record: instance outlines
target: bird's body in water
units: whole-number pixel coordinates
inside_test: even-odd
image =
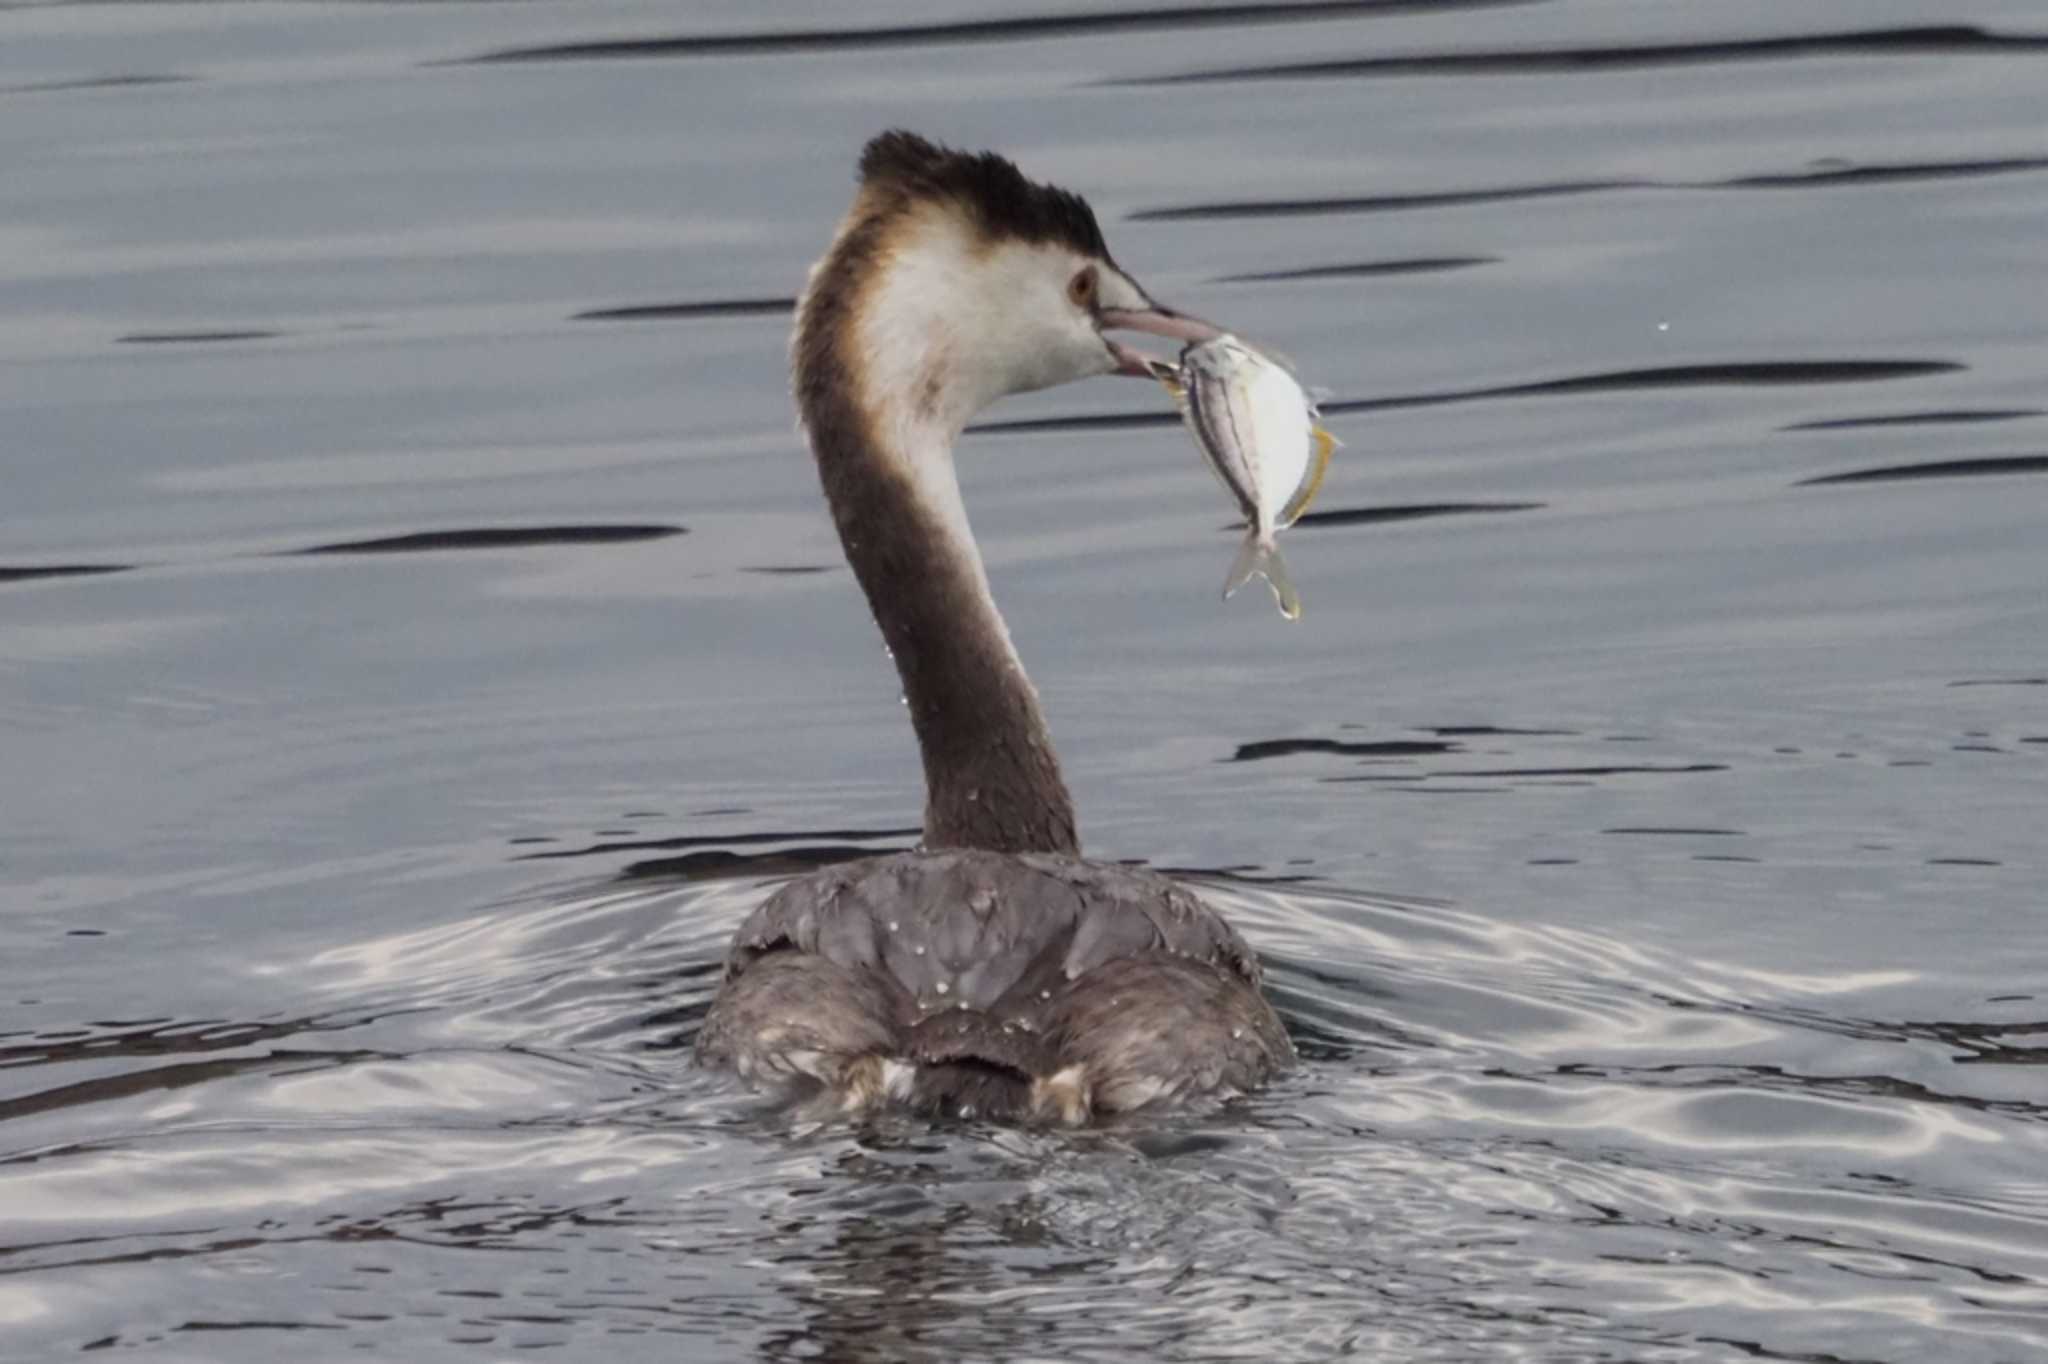
[[[1123,328],[1199,342],[1218,329],[1160,308],[1112,261],[1088,204],[1070,193],[1032,182],[995,154],[964,155],[897,131],[867,145],[856,198],[800,300],[792,354],[796,400],[843,546],[898,668],[924,764],[927,794],[923,849],[830,868],[785,885],[740,926],[696,1048],[703,1061],[842,1110],[902,1106],[926,1112],[1060,1123],[1247,1091],[1293,1061],[1292,1045],[1260,990],[1258,962],[1232,927],[1188,891],[1147,870],[1082,859],[1072,805],[1032,687],[995,605],[959,493],[951,445],[973,415],[1004,395],[1105,373],[1150,377],[1150,361],[1103,332]]]

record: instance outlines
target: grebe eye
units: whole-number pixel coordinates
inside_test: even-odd
[[[1069,297],[1075,305],[1085,308],[1090,307],[1094,302],[1097,286],[1096,269],[1090,265],[1076,274],[1069,283],[1068,288]]]

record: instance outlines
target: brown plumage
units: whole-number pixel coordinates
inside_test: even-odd
[[[1147,869],[1054,856],[961,851],[902,853],[845,864],[791,882],[752,913],[732,939],[722,993],[697,1040],[699,1058],[758,1082],[824,1090],[827,1102],[856,1107],[890,1099],[926,1111],[1057,1122],[1251,1089],[1292,1060],[1292,1044],[1259,990],[1261,968],[1243,938],[1190,891]],[[877,1059],[899,1062],[899,1089],[888,1093]]]

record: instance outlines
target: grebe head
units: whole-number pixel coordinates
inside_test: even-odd
[[[800,394],[811,370],[830,359],[852,370],[865,409],[899,426],[932,424],[948,438],[999,397],[1107,373],[1149,377],[1148,357],[1105,333],[1132,329],[1182,340],[1209,340],[1219,329],[1161,307],[1113,260],[1089,204],[1074,193],[1028,180],[1011,162],[993,153],[965,154],[895,130],[870,141],[860,162],[861,189],[833,244],[812,275],[801,312],[794,359]]]

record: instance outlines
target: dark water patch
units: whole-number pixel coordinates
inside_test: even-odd
[[[1926,866],[1955,866],[1994,867],[2003,866],[2002,862],[1992,859],[1961,857],[1940,857],[1926,859]]]
[[[1595,1077],[1622,1078],[1660,1089],[1724,1090],[1732,1083],[1772,1093],[1803,1092],[1838,1098],[1889,1097],[1917,1102],[2033,1117],[2043,1112],[2039,1105],[2022,1100],[1997,1100],[1936,1089],[1915,1081],[1884,1074],[1807,1074],[1778,1065],[1702,1064],[1680,1062],[1643,1066],[1566,1063],[1551,1073],[1577,1078]],[[1978,1275],[1991,1282],[2018,1276]],[[1910,1258],[1927,1263],[1947,1263],[1916,1255]],[[1834,1358],[1830,1356],[1797,1356],[1801,1358]]]
[[[1157,221],[1263,219],[1395,212],[1643,189],[1698,191],[1823,187],[1979,177],[2048,170],[2048,157],[2005,158],[1854,165],[1822,165],[1797,171],[1762,173],[1704,181],[1667,180],[1637,176],[1413,193],[1223,201],[1138,210],[1126,215],[1130,221]]]
[[[1958,362],[1909,359],[1889,360],[1805,360],[1707,363],[1624,370],[1475,390],[1439,396],[1438,401],[1521,396],[1711,386],[1783,386],[1813,384],[1877,382],[1955,372],[1966,368]],[[1325,404],[1322,409],[1328,412],[1339,405]]]
[[[1414,740],[1396,740],[1352,742],[1315,738],[1281,738],[1240,745],[1226,762],[1250,762],[1308,753],[1379,757],[1407,757],[1461,752],[1463,746],[1453,742]]]
[[[1424,727],[1425,731],[1439,736],[1450,737],[1505,736],[1514,737],[1574,737],[1580,732],[1553,729],[1505,727],[1489,725],[1453,725]]]
[[[739,571],[743,573],[771,576],[801,576],[821,574],[833,571],[836,565],[766,565],[764,566],[744,566]]]
[[[1318,779],[1324,784],[1350,784],[1375,782],[1384,783],[1415,783],[1427,781],[1427,774],[1415,773],[1377,773],[1370,774]]]
[[[544,545],[628,543],[686,534],[687,527],[655,524],[588,524],[533,527],[498,527],[431,531],[321,545],[283,553],[288,556],[401,553],[521,547]]]
[[[1477,189],[1337,197],[1224,201],[1138,210],[1126,215],[1128,221],[1173,221],[1219,219],[1255,219],[1404,211],[1589,194],[1621,189],[1658,187],[1658,182],[1640,178],[1615,178]]]
[[[1125,865],[1149,868],[1164,876],[1178,880],[1203,880],[1252,886],[1283,886],[1321,883],[1325,878],[1309,873],[1295,872],[1268,872],[1260,864],[1245,864],[1221,867],[1152,865],[1140,859],[1118,859]]]
[[[1694,854],[1691,860],[1700,862],[1748,864],[1760,864],[1762,859],[1754,857],[1731,854]]]
[[[1676,774],[1722,772],[1730,770],[1726,764],[1698,763],[1677,765],[1627,765],[1502,769],[1442,772],[1430,775],[1460,778],[1599,776],[1637,774]]]
[[[2029,744],[2048,744],[2048,735],[2039,735],[2037,736],[2027,736],[2020,738],[2018,742]]]
[[[1984,423],[2048,415],[2048,409],[2014,409],[1942,410],[1819,420],[1791,424],[1777,428],[1782,431],[1834,430],[1881,427]]]
[[[1240,81],[1433,75],[1520,75],[1627,70],[1673,66],[1852,55],[1907,56],[2004,55],[2048,49],[2048,37],[1994,33],[1973,25],[1933,25],[1745,39],[1630,45],[1555,47],[1332,59],[1217,68],[1159,76],[1115,80],[1105,84],[1141,86]]]
[[[848,28],[823,28],[709,35],[683,35],[586,41],[503,49],[438,65],[791,54],[1034,40],[1095,34],[1165,31],[1349,19],[1369,15],[1458,10],[1533,2],[1529,0],[1295,0],[1291,3],[1086,10],[1065,14],[1022,15],[985,19]]]
[[[1579,859],[1558,857],[1560,858],[1548,858],[1528,859],[1524,864],[1530,866],[1574,866],[1579,865]]]
[[[1533,382],[1376,399],[1331,401],[1318,404],[1324,415],[1427,406],[1502,398],[1716,386],[1767,387],[1818,384],[1881,382],[1956,372],[1967,368],[1959,362],[1915,359],[1882,359],[1878,360],[1808,360],[1713,362],[1601,372]]]
[[[155,1023],[133,1028],[45,1030],[29,1041],[0,1046],[0,1073],[35,1065],[121,1058],[178,1056],[240,1048],[314,1032],[339,1031],[375,1020],[367,1016],[346,1019],[303,1017],[258,1022],[205,1019]]]
[[[60,564],[56,565],[0,566],[0,584],[4,584],[73,576],[92,576],[131,571],[137,566],[118,564]]]
[[[198,77],[170,74],[119,74],[113,75],[64,79],[0,86],[0,95],[38,94],[90,90],[105,90],[156,86],[193,82]]]
[[[2029,676],[2012,678],[1967,679],[1954,681],[1947,684],[1950,688],[1994,686],[2048,686],[2048,676]]]
[[[1325,265],[1283,270],[1237,274],[1218,277],[1216,283],[1240,283],[1393,276],[1450,271],[1497,263],[1501,258],[1493,256],[1443,256]]]
[[[2017,157],[1996,159],[1851,165],[1821,165],[1803,171],[1749,175],[1712,183],[1700,187],[1749,188],[1799,188],[1965,178],[2048,170],[2048,157]]]
[[[1514,512],[1541,509],[1547,504],[1535,502],[1501,502],[1497,503],[1457,502],[1332,509],[1304,514],[1294,524],[1299,527],[1323,527],[1387,523],[1453,515]]]
[[[786,316],[793,313],[797,301],[789,296],[676,302],[592,309],[572,314],[571,321],[625,321],[752,316]]]
[[[818,844],[787,847],[760,853],[744,853],[721,849],[704,849],[674,856],[633,862],[620,869],[616,877],[621,881],[665,880],[695,882],[794,875],[903,848],[908,844],[882,847],[853,844]]]
[[[1665,836],[1705,836],[1709,837],[1746,836],[1746,831],[1727,829],[1699,827],[1621,826],[1601,830],[1602,834]]]
[[[369,1050],[328,1051],[282,1048],[251,1056],[223,1057],[205,1061],[182,1062],[105,1075],[0,1101],[0,1122],[74,1107],[117,1100],[160,1091],[174,1091],[241,1074],[307,1070],[323,1067],[339,1067],[393,1055]]]
[[[857,841],[890,843],[922,833],[921,825],[897,828],[772,831],[718,835],[681,836],[628,842],[607,842],[554,851],[524,854],[516,861],[549,860],[609,855],[624,851],[695,849],[723,849],[732,847],[795,843],[807,840]]]
[[[1713,362],[1612,371],[1514,384],[1365,399],[1335,399],[1317,404],[1323,416],[1409,409],[1504,398],[1714,386],[1793,386],[1815,384],[1882,382],[1957,372],[1968,368],[1960,362],[1918,359],[1824,360]],[[1180,415],[1170,409],[993,421],[968,426],[968,432],[1015,434],[1076,431],[1107,431],[1180,425]]]
[[[1000,433],[1007,434],[1079,431],[1112,431],[1181,425],[1181,417],[1171,409],[1118,413],[1075,415],[1004,420],[972,424],[964,429],[969,433]],[[1332,410],[1330,404],[1322,404],[1321,409],[1326,413]]]
[[[1880,467],[1814,477],[1798,481],[1794,486],[1811,486],[1852,483],[1908,481],[1915,480],[2048,473],[2048,455],[2029,454],[2006,456],[1988,456]]]
[[[116,344],[178,345],[183,344],[205,344],[274,339],[284,334],[276,331],[248,329],[174,332],[130,333],[116,338]]]
[[[1484,396],[1515,394],[1600,391],[1620,389],[1727,385],[1756,386],[1883,381],[1959,371],[1966,367],[1956,362],[1911,360],[1821,361],[1747,362],[1660,367],[1556,380],[1487,391]]]
[[[1967,368],[1958,362],[1914,359],[1806,360],[1701,363],[1612,371],[1516,384],[1376,399],[1331,401],[1318,404],[1324,415],[1419,407],[1502,398],[1716,386],[1792,386],[1814,384],[1881,382],[1955,372]]]

